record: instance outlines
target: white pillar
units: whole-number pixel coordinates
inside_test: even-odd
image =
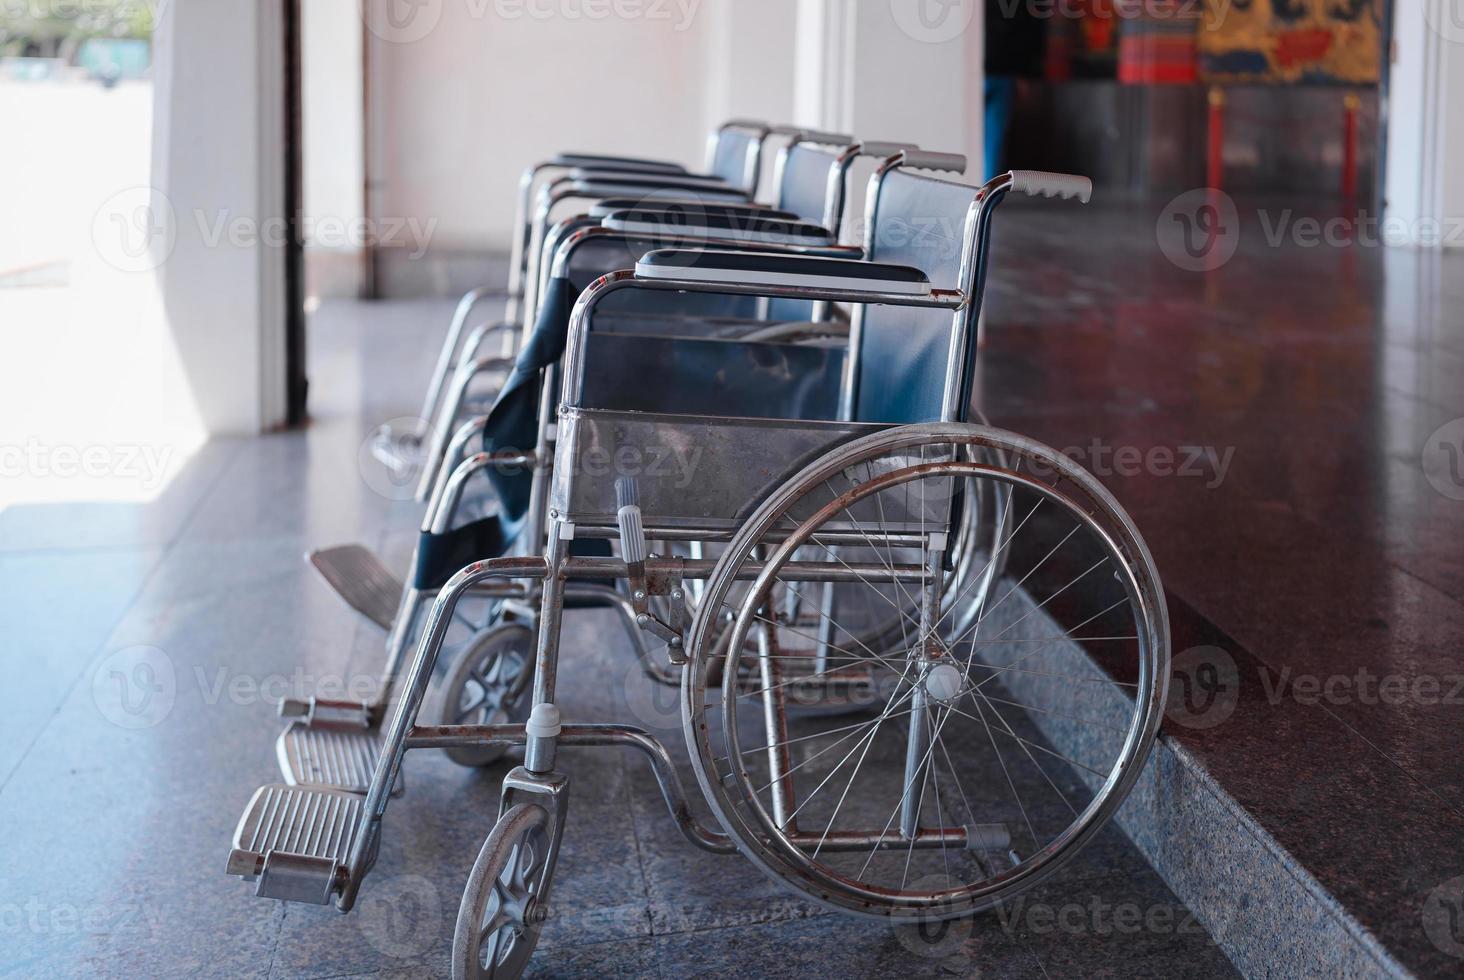
[[[157,276],[163,308],[202,422],[210,433],[254,433],[280,424],[285,414],[284,328],[285,322],[285,259],[283,214],[285,197],[283,12],[281,3],[237,3],[230,0],[173,0],[159,5],[156,40],[152,222],[171,225],[171,233],[157,242]]]
[[[704,34],[706,49],[705,130],[710,131],[730,118],[759,119],[776,125],[794,122],[794,65],[796,50],[797,6],[787,0],[705,0],[701,14],[710,19]]]
[[[970,158],[972,179],[980,179],[983,114],[982,5],[974,0],[799,0],[796,109],[801,122],[853,133],[860,138],[914,142],[929,150],[964,153]]]
[[[1387,113],[1385,212],[1387,239],[1425,246],[1464,245],[1464,0],[1396,0],[1394,7],[1394,45]]]
[[[361,288],[362,254],[366,239],[360,232],[364,212],[363,24],[358,0],[308,0],[301,5],[301,69],[304,236],[314,289],[322,296],[357,296]]]

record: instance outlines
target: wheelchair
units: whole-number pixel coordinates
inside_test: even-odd
[[[515,352],[518,334],[532,317],[533,294],[526,284],[532,282],[536,268],[532,244],[555,207],[574,196],[659,193],[668,197],[693,195],[702,200],[753,204],[760,180],[765,143],[772,137],[793,137],[800,129],[741,119],[725,122],[707,138],[706,174],[694,174],[676,162],[584,152],[562,153],[524,169],[517,192],[507,288],[485,286],[472,289],[459,300],[431,376],[416,427],[402,431],[384,425],[373,434],[370,451],[384,465],[399,475],[423,468],[421,453],[456,363],[477,361],[476,353],[489,339],[499,339],[500,358],[480,364],[479,371],[503,370]],[[476,308],[490,301],[505,301],[503,320],[480,324],[464,334]]]
[[[900,143],[856,143],[850,136],[774,126],[766,134],[784,139],[773,171],[774,203],[766,206],[709,185],[695,187],[673,182],[687,178],[576,171],[542,186],[532,221],[522,229],[513,263],[521,269],[524,319],[514,338],[527,337],[544,307],[560,245],[579,231],[603,224],[601,234],[622,233],[624,242],[693,236],[709,248],[760,247],[837,250],[846,197],[846,182],[853,162],[861,156],[887,157],[907,147]],[[475,330],[457,350],[456,368],[430,397],[433,415],[416,498],[425,503],[452,436],[463,420],[477,415],[469,395],[470,388],[485,376],[499,382],[512,365],[506,356],[478,356],[489,330]],[[720,315],[748,314],[747,305],[723,297],[699,304]],[[741,132],[732,128],[716,140],[712,151],[726,153],[727,132]],[[764,151],[758,143],[748,153],[753,167]],[[693,311],[672,309],[677,317]]]
[[[563,346],[574,297],[601,275],[633,264],[638,256],[658,245],[691,244],[710,249],[758,248],[800,254],[860,256],[861,247],[838,245],[852,167],[859,158],[885,159],[914,148],[886,142],[852,143],[848,137],[798,131],[788,134],[775,168],[779,209],[713,205],[694,199],[596,199],[588,212],[556,223],[542,248],[549,260],[527,365],[517,364],[508,398],[499,397],[490,415],[530,417],[538,404],[530,386]],[[387,655],[380,691],[369,703],[296,698],[283,703],[281,713],[292,721],[280,736],[277,753],[285,779],[292,784],[326,783],[358,791],[366,787],[379,745],[379,726],[409,643],[415,638],[425,605],[449,575],[471,557],[502,553],[502,521],[490,516],[459,529],[453,525],[483,503],[466,492],[475,473],[489,466],[528,466],[534,453],[468,453],[468,444],[488,431],[490,414],[470,418],[450,438],[447,423],[465,410],[467,377],[454,386],[432,443],[428,505],[406,583],[401,582],[372,554],[356,544],[312,552],[310,561],[345,600],[387,632]],[[837,324],[830,305],[792,301],[750,302],[744,297],[656,294],[629,303],[610,304],[600,322],[621,319],[642,326],[652,319],[671,332],[760,332],[763,336],[805,342],[831,337],[845,343],[848,324]],[[499,717],[523,693],[518,680],[528,661],[523,631],[495,629],[497,603],[470,600],[461,611],[433,700],[432,713],[452,714],[459,701],[474,695],[488,705],[486,717]],[[633,624],[633,610],[614,592],[584,585],[579,601],[609,605]],[[456,748],[448,754],[465,765],[488,765],[502,754],[501,750]],[[531,427],[513,439],[498,434],[497,444],[532,445],[535,437]],[[642,654],[648,665],[663,658],[654,650]],[[663,662],[659,679],[672,679]],[[489,538],[476,534],[486,524]]]
[[[467,563],[438,592],[392,713],[365,794],[290,784],[261,787],[241,817],[227,867],[267,897],[352,908],[379,849],[383,818],[409,750],[524,746],[524,761],[504,778],[499,818],[476,857],[458,913],[451,957],[454,977],[516,977],[527,967],[551,904],[572,781],[555,763],[559,746],[629,746],[647,758],[681,835],[714,854],[740,854],[795,893],[834,910],[888,923],[944,921],[993,907],[1050,878],[1104,826],[1133,786],[1158,731],[1167,690],[1169,638],[1161,581],[1134,523],[1095,479],[1056,450],[968,419],[993,210],[1011,192],[1088,200],[1089,182],[1064,175],[1013,171],[976,188],[914,172],[951,165],[938,155],[904,152],[884,162],[870,183],[863,259],[767,252],[660,248],[597,280],[574,302],[563,358],[542,369],[529,499],[524,525],[538,549]],[[663,639],[679,675],[681,729],[713,827],[696,816],[664,742],[641,727],[576,720],[556,696],[563,622],[579,587],[624,588],[638,627]],[[510,627],[524,632],[534,664],[525,723],[424,725],[419,713],[458,604],[471,595],[493,596]],[[600,328],[596,314],[620,293],[736,296],[853,306],[847,347]],[[851,715],[797,714],[791,702],[801,683],[860,667],[877,696]],[[689,488],[637,464],[667,446],[703,449]]]

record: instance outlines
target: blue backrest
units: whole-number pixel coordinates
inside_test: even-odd
[[[778,204],[780,208],[797,214],[801,219],[822,225],[827,223],[828,199],[831,177],[835,172],[839,151],[811,143],[797,142],[790,146],[783,159]],[[812,315],[812,304],[802,301],[777,299],[770,302],[767,312],[769,319],[792,322],[809,319]]]
[[[886,306],[864,306],[858,337],[858,371],[854,381],[853,420],[903,424],[940,421],[953,317],[947,310]],[[925,272],[935,289],[961,289],[960,274],[967,214],[977,195],[977,188],[896,170],[884,175],[868,232],[870,260],[915,267]]]
[[[723,129],[718,132],[711,167],[712,175],[719,177],[735,187],[753,191],[758,177],[753,156],[758,153],[765,138],[764,134],[756,130],[736,126]]]
[[[801,219],[826,226],[830,183],[839,155],[838,150],[800,141],[792,145],[783,157],[778,207],[797,214]]]

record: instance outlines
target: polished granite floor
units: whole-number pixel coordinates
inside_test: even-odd
[[[1464,283],[1460,262],[1367,247],[1276,248],[1250,239],[1216,272],[1184,272],[1155,248],[1155,209],[1013,210],[999,221],[981,405],[995,422],[1080,451],[1136,516],[1169,586],[1229,642],[1240,695],[1225,716],[1172,715],[1169,727],[1284,846],[1403,961],[1422,975],[1448,975],[1460,962],[1423,927],[1435,891],[1459,875],[1464,767],[1456,747],[1460,709],[1415,682],[1458,675],[1464,623],[1463,504],[1447,495],[1447,460],[1424,467],[1425,439],[1464,410]],[[210,443],[151,504],[29,505],[0,511],[0,631],[13,671],[0,706],[0,976],[421,976],[441,973],[460,886],[497,800],[493,780],[419,752],[409,762],[407,795],[390,810],[383,855],[353,915],[259,901],[221,871],[230,831],[252,787],[273,778],[273,697],[372,674],[381,642],[314,579],[300,558],[308,547],[360,539],[404,562],[417,512],[360,451],[374,424],[410,413],[431,355],[421,325],[445,323],[450,303],[413,302],[323,307],[312,335],[313,426],[301,433]],[[707,857],[678,841],[638,759],[567,754],[577,787],[556,913],[535,969],[545,975],[746,975],[1231,976],[1230,963],[1128,841],[1114,831],[1029,903],[928,937],[824,915],[783,894],[739,860]],[[609,708],[620,690],[589,671],[569,683],[572,696]],[[1367,696],[1358,669],[1403,678],[1404,698]],[[1105,911],[1132,905],[1154,926],[1115,931]],[[114,685],[152,690],[157,700],[118,713]],[[1300,675],[1351,680],[1314,699]],[[624,652],[610,645],[598,666],[623,677]],[[588,641],[606,632],[588,616],[576,627]]]
[[[1307,236],[1267,234],[1301,216],[1269,202],[1238,202],[1242,232],[1235,255],[1210,271],[1187,271],[1155,246],[1159,208],[1011,211],[999,217],[981,405],[994,422],[1066,448],[1096,471],[1134,516],[1177,603],[1174,688],[1209,690],[1207,709],[1172,708],[1166,731],[1262,829],[1293,868],[1302,869],[1404,968],[1425,975],[1458,975],[1464,950],[1456,918],[1464,869],[1464,483],[1464,255],[1317,243]]]

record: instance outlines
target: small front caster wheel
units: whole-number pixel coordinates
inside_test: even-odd
[[[425,715],[438,718],[441,725],[497,725],[525,721],[528,713],[535,645],[535,632],[520,624],[505,623],[482,632],[466,644],[435,693],[434,706]],[[484,746],[462,746],[446,749],[446,755],[462,766],[479,767],[490,765],[502,758],[509,748],[505,744]]]
[[[529,962],[547,912],[540,900],[550,848],[550,819],[547,811],[537,804],[518,804],[507,811],[491,830],[470,873],[456,923],[452,956],[452,980],[511,980],[520,976]]]

